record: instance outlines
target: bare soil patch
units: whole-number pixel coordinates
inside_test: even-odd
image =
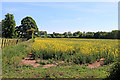
[[[33,54],[31,53],[27,55],[29,56],[28,57],[24,59],[20,62],[20,64],[31,65],[34,67],[36,67],[40,65],[41,64],[36,63],[36,62],[33,58]]]
[[[38,63],[37,64],[35,59],[34,61],[33,56],[33,54],[31,53],[27,55],[29,56],[28,57],[24,59],[20,62],[20,64],[31,65],[34,67],[37,67],[41,65]],[[52,66],[57,66],[57,64],[48,64],[46,65],[45,65],[41,68],[48,68]],[[43,61],[47,62],[47,60],[42,60]],[[36,61],[42,61],[39,59]]]
[[[31,53],[27,55],[29,56],[28,57],[24,59],[20,62],[20,64],[31,65],[34,67],[36,67],[40,66],[40,63],[36,63],[37,60],[38,62],[41,61],[48,62],[48,60],[43,60],[39,59],[35,60],[33,58],[34,55]],[[101,63],[104,63],[104,60],[106,59],[102,58],[101,59],[96,61],[96,62],[93,63],[88,65],[87,67],[92,68],[96,68],[101,66]],[[65,64],[64,63],[66,62],[62,61],[58,62],[60,63],[54,62],[53,64],[49,64],[43,65],[42,69],[43,68],[49,68],[50,67],[59,65],[59,63]],[[72,67],[70,66],[63,66],[66,67]],[[81,64],[81,66],[82,66],[82,65]]]
[[[105,58],[101,58],[100,60],[88,65],[87,67],[92,68],[96,68],[101,66],[101,63],[104,63]]]
[[[89,68],[95,68],[100,67],[100,62],[97,62],[97,61],[93,63],[88,65]]]
[[[28,60],[24,59],[23,59],[20,64],[31,65],[34,67],[36,67],[40,65],[41,64],[36,63],[36,61],[35,60],[27,59]]]
[[[41,68],[48,68],[52,66],[58,66],[54,64],[48,64],[46,65],[45,65]]]

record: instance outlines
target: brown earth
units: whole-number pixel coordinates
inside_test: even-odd
[[[105,58],[101,58],[100,60],[88,65],[87,67],[92,68],[96,68],[102,66],[99,64],[104,63]]]
[[[27,55],[29,56],[28,57],[24,59],[20,62],[20,64],[31,65],[34,67],[37,67],[41,65],[38,63],[36,63],[36,60],[34,60],[32,56],[34,55],[31,53]],[[106,59],[102,58],[100,60],[88,65],[87,67],[92,68],[96,68],[102,66],[99,64],[104,63],[104,60]],[[57,66],[59,64],[57,63],[53,64],[48,64],[43,66],[42,68],[48,68],[52,66]],[[37,61],[40,61],[41,61],[39,58]],[[62,63],[64,63],[64,61],[59,62]],[[48,60],[41,60],[43,61],[47,61]],[[70,67],[72,66],[67,66]]]
[[[91,68],[95,68],[100,67],[100,62],[97,62],[97,61],[93,63],[88,65],[87,67]]]
[[[46,65],[45,65],[41,68],[47,68],[53,66],[58,66],[54,64],[48,64]]]
[[[36,62],[33,58],[32,56],[34,55],[31,53],[27,55],[29,56],[28,57],[24,59],[20,62],[20,64],[31,65],[34,67],[36,67],[40,65],[41,64],[36,63]]]
[[[24,59],[20,62],[20,64],[31,65],[34,67],[36,67],[40,66],[40,64],[35,62],[37,61],[36,60],[34,60],[32,56],[34,55],[31,53],[27,55],[29,56],[28,57]],[[45,65],[41,68],[47,68],[53,66],[58,66],[55,64],[48,64],[46,65]],[[37,60],[38,61],[41,61],[39,60],[41,59]],[[47,62],[47,60],[44,60],[45,61]],[[43,60],[42,60],[42,61],[43,61]]]
[[[40,65],[41,64],[36,63],[36,61],[34,60],[29,60],[23,59],[20,64],[31,65],[34,67],[36,67]]]

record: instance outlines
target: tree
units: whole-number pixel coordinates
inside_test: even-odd
[[[68,38],[66,37],[68,37],[68,33],[66,32],[63,33],[64,37]]]
[[[107,32],[101,32],[103,31],[99,32],[99,38],[102,39],[107,38]]]
[[[78,37],[82,37],[82,32],[78,31],[74,33],[73,32],[73,36]]]
[[[55,33],[54,31],[52,35],[51,33],[51,37],[53,38],[57,37],[55,35]]]
[[[47,36],[47,31],[39,31],[39,34],[40,36],[43,35]]]
[[[64,32],[63,35],[68,35],[67,32]]]
[[[96,32],[95,34],[94,32],[94,38],[98,38],[96,39],[100,38],[100,32]]]
[[[114,39],[117,39],[118,37],[118,32],[119,34],[118,30],[112,30],[111,35]]]
[[[30,17],[26,16],[28,17],[23,18],[21,21],[21,25],[17,27],[16,28],[18,33],[21,38],[29,38],[27,39],[32,38],[28,35],[32,35],[32,31],[27,32],[27,30],[32,29],[32,28],[35,29],[34,34],[34,35],[38,36],[38,32],[39,32],[35,21]]]
[[[13,14],[6,13],[8,14],[5,15],[5,19],[2,20],[2,36],[6,38],[11,38],[15,37],[16,33],[15,35],[15,26],[16,26]]]
[[[69,30],[68,35],[68,36],[72,36],[72,34]]]
[[[87,38],[93,38],[94,36],[94,32],[87,32],[86,35]]]
[[[86,36],[85,30],[82,34],[82,38],[85,38]]]

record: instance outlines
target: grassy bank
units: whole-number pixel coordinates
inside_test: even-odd
[[[5,74],[10,74],[8,75],[12,74],[9,72],[14,71],[20,67],[19,63],[20,63],[23,58],[27,57],[28,53],[30,53],[31,49],[30,51],[30,46],[29,45],[31,42],[31,40],[27,41],[24,42],[20,43],[19,43],[16,45],[14,45],[8,46],[3,49],[2,50],[2,68],[3,72],[2,70],[3,78]]]
[[[73,65],[70,67],[58,66],[47,68],[41,68],[41,66],[40,66],[37,68],[35,68],[31,66],[26,66],[24,65],[18,68],[14,68],[13,70],[9,69],[11,70],[5,70],[3,74],[3,77],[6,78],[106,78],[109,74],[109,68],[111,67],[107,66],[102,67],[91,69],[92,68],[88,68],[85,66]]]

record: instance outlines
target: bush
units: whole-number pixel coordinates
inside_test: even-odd
[[[120,58],[117,59],[117,60],[111,68],[110,70],[110,74],[107,79],[110,80],[120,80]]]

